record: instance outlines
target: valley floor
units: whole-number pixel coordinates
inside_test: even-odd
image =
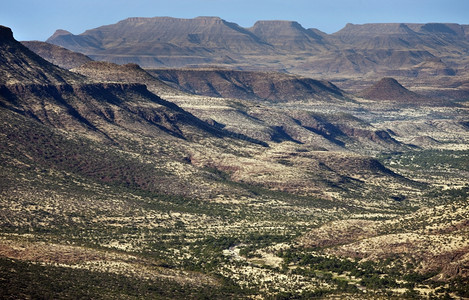
[[[21,155],[11,149],[11,143],[22,143],[38,134],[36,122],[3,111],[5,124],[14,125],[2,133],[4,149],[2,153],[0,207],[2,227],[0,242],[2,294],[6,298],[19,296],[66,298],[86,297],[95,298],[253,298],[403,298],[468,297],[467,282],[469,266],[468,164],[467,133],[454,130],[459,123],[446,117],[447,109],[409,109],[384,113],[378,109],[363,117],[375,127],[391,129],[399,142],[421,142],[418,148],[409,148],[393,153],[372,149],[368,152],[393,173],[376,169],[369,173],[362,167],[371,168],[362,156],[351,152],[315,150],[311,144],[286,141],[271,144],[269,148],[242,142],[203,138],[197,143],[170,138],[147,140],[130,144],[117,134],[113,137],[121,146],[108,149],[73,134],[40,129],[49,142],[64,138],[71,143],[66,155],[72,157],[91,152],[110,169],[103,173],[99,170],[77,169],[72,165],[56,165],[61,155],[52,150],[38,149],[38,144],[20,149]],[[189,101],[174,96],[171,100],[201,118],[224,122],[216,112],[231,110],[235,116],[240,116],[239,107],[229,106],[230,100],[214,106],[211,98],[195,97]],[[150,189],[117,179],[130,163],[150,167],[157,185],[162,184],[168,189]],[[245,102],[243,110],[252,115],[255,105]],[[45,158],[38,162],[32,153],[45,153]],[[165,178],[178,178],[176,182],[157,182]],[[15,129],[15,122],[22,122],[22,133]],[[331,170],[342,160],[341,169]],[[297,110],[299,106],[279,109]],[[172,189],[179,192],[161,193]],[[26,130],[35,127],[34,134]]]

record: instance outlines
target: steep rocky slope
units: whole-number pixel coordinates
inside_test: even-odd
[[[58,84],[68,82],[79,82],[83,80],[83,77],[68,72],[48,63],[42,58],[14,39],[11,29],[6,27],[0,26],[0,61],[1,65],[0,72],[0,84],[15,84],[30,83],[53,84]]]
[[[81,66],[86,63],[91,61],[91,59],[83,54],[71,51],[62,47],[47,43],[38,41],[24,41],[21,43],[46,60],[62,68],[66,69],[70,69]]]

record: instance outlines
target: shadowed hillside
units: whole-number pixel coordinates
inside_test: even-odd
[[[26,41],[21,43],[37,54],[48,61],[62,68],[67,69],[71,69],[80,66],[92,60],[90,58],[82,54],[68,50],[64,48],[51,44],[43,42],[37,41]]]
[[[275,101],[293,101],[314,99],[323,100],[332,99],[336,100],[342,98],[342,91],[329,82],[279,73],[273,73],[237,71],[218,69],[161,69],[148,71],[153,75],[163,81],[186,92],[194,94],[216,97],[234,98],[243,99],[259,99]]]

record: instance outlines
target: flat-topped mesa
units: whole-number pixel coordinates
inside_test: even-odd
[[[285,27],[283,28],[290,27],[295,27],[300,29],[304,29],[299,23],[295,21],[281,20],[258,20],[251,29],[266,27],[266,26],[270,28],[281,27]]]
[[[213,16],[201,16],[191,19],[180,18],[170,17],[131,17],[120,21],[116,24],[122,23],[127,24],[143,24],[160,23],[164,22],[165,23],[183,23],[185,22],[194,24],[197,23],[202,25],[213,24],[220,24],[226,21],[219,17]]]
[[[442,57],[457,73],[459,69],[465,70],[464,62],[469,46],[469,25],[431,23],[427,24],[399,23],[349,24],[335,34],[328,34],[315,29],[309,29],[292,20],[260,20],[251,27],[245,28],[221,18],[204,16],[191,19],[164,17],[141,18],[135,17],[126,19],[113,24],[101,26],[76,35],[62,30],[57,31],[47,42],[84,54],[95,60],[104,60],[119,64],[136,63],[145,68],[167,68],[219,66],[248,70],[256,69],[271,70],[301,74],[316,74],[330,78],[361,74],[380,74],[377,76],[396,76],[432,57]]]
[[[333,35],[337,36],[352,35],[371,35],[373,36],[378,35],[383,36],[381,35],[398,34],[404,34],[415,33],[407,24],[401,23],[380,23],[358,24],[354,24],[348,23],[344,28],[333,34]]]
[[[7,41],[13,41],[14,39],[12,30],[8,27],[7,27],[0,25],[0,42]]]
[[[324,49],[324,36],[317,31],[305,29],[302,25],[295,21],[271,20],[264,20],[262,21],[257,21],[254,26],[247,29],[262,40],[270,44],[279,49],[296,51],[299,50],[303,50]]]
[[[248,29],[250,31],[258,36],[263,39],[269,39],[278,38],[278,36],[288,36],[293,37],[304,34],[308,31],[297,22],[293,21],[273,20],[263,20],[261,21],[257,21],[254,26]]]
[[[113,56],[114,60],[106,59],[120,64],[131,62],[138,63],[147,67],[156,64],[165,65],[157,60],[149,62],[149,55],[161,55],[170,60],[175,60],[175,57],[192,57],[192,59],[208,56],[211,51],[218,52],[217,57],[221,52],[236,53],[265,53],[270,47],[261,43],[257,37],[245,29],[233,23],[228,22],[218,17],[200,17],[193,19],[183,19],[167,17],[155,17],[153,18],[131,18],[123,20],[117,23],[88,30],[78,35],[56,35],[49,38],[47,42],[89,55],[92,59],[101,60],[108,55]]]

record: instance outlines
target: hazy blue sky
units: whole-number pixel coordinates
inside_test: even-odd
[[[440,22],[448,22],[464,24],[469,24],[469,0],[302,0],[2,0],[0,12],[0,25],[4,25],[12,28],[16,39],[21,40],[45,40],[57,29],[65,29],[75,34],[79,34],[88,29],[117,22],[128,17],[143,17],[166,16],[185,18],[191,18],[199,16],[218,16],[228,21],[234,22],[244,27],[251,27],[256,20],[296,20],[306,28],[316,28],[329,33],[337,31],[348,23],[360,24],[367,23],[394,22],[412,22],[417,23]]]

